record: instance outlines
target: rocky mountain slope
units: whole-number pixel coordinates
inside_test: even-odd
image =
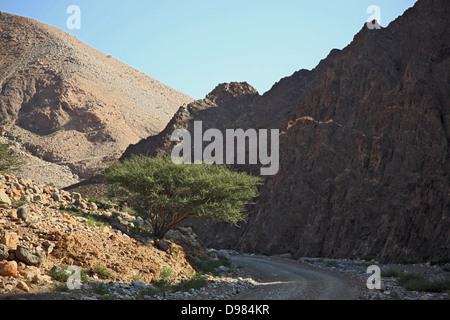
[[[298,256],[355,257],[371,257],[386,261],[430,260],[450,257],[449,148],[450,102],[450,2],[443,0],[420,0],[386,28],[370,30],[364,26],[344,50],[334,50],[312,71],[302,70],[280,81],[268,92],[261,97],[249,84],[220,84],[207,98],[181,108],[160,135],[150,137],[127,149],[125,157],[135,153],[153,154],[160,150],[169,152],[174,145],[167,140],[175,128],[192,129],[193,120],[203,120],[205,128],[280,128],[280,170],[277,175],[268,178],[255,205],[251,208],[248,222],[238,228],[221,224],[208,224],[196,229],[208,246],[229,248],[271,254],[288,252]]]
[[[0,297],[4,294],[50,292],[55,291],[55,285],[65,285],[58,274],[64,274],[63,267],[76,266],[83,271],[86,277],[82,279],[85,284],[101,281],[128,282],[139,281],[142,287],[159,278],[161,270],[168,269],[172,270],[174,279],[186,279],[191,277],[193,270],[190,263],[206,253],[189,229],[182,234],[178,230],[172,233],[172,241],[165,241],[164,247],[139,231],[147,226],[146,220],[104,203],[92,202],[75,193],[70,193],[52,186],[39,185],[28,179],[19,178],[8,174],[0,174]]]
[[[9,138],[20,143],[35,156],[44,160],[55,163],[86,159],[80,162],[68,163],[74,173],[84,178],[93,173],[106,156],[117,157],[131,144],[143,138],[161,131],[179,107],[194,100],[193,99],[120,62],[113,58],[86,45],[72,36],[60,30],[31,19],[0,12],[0,132]]]

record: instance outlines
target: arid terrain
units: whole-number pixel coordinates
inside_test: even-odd
[[[124,64],[110,56],[90,47],[63,31],[31,19],[0,12],[0,132],[11,140],[16,141],[33,155],[52,163],[66,162],[74,174],[85,178],[98,171],[104,161],[118,158],[129,145],[163,129],[178,108],[193,99]]]
[[[321,256],[333,258],[375,258],[385,262],[432,261],[450,257],[450,164],[449,160],[450,122],[450,84],[448,77],[450,66],[450,2],[439,0],[421,0],[385,28],[371,30],[364,24],[348,46],[341,50],[335,49],[312,70],[301,70],[281,80],[262,96],[248,83],[219,84],[205,99],[194,102],[180,109],[162,132],[129,147],[123,155],[169,153],[176,142],[171,142],[170,137],[175,128],[186,128],[192,133],[194,121],[203,121],[203,128],[216,128],[223,131],[228,128],[280,128],[280,170],[276,175],[267,178],[255,205],[249,208],[249,220],[238,227],[221,224],[200,225],[196,230],[207,246],[268,254],[290,253],[299,256]],[[256,173],[260,166],[248,165],[237,168]]]
[[[23,162],[0,175],[0,298],[111,300],[143,299],[147,300],[324,299],[440,300],[449,298],[450,238],[450,19],[450,2],[446,0],[421,0],[383,29],[370,29],[364,25],[345,48],[332,50],[313,70],[301,69],[275,83],[270,90],[262,95],[248,82],[219,83],[204,99],[196,100],[88,46],[65,32],[31,19],[0,12],[0,144],[9,144]],[[266,176],[254,203],[247,206],[248,218],[238,226],[206,220],[194,220],[169,232],[163,241],[152,238],[149,220],[117,200],[105,198],[106,185],[99,173],[114,161],[138,155],[154,156],[171,151],[177,142],[169,140],[175,129],[185,129],[193,133],[195,121],[201,121],[204,129],[280,129],[280,170],[274,176]],[[366,288],[367,265],[378,264],[383,272],[383,288],[373,291]],[[66,290],[67,266],[76,266],[83,270],[83,290]],[[405,289],[400,280],[411,272],[421,286]],[[236,170],[258,175],[261,165],[234,165]],[[194,276],[203,258],[215,266],[199,277]],[[193,286],[179,291],[175,285],[184,281]]]

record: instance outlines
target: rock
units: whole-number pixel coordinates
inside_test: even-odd
[[[25,279],[32,281],[36,276],[40,276],[41,275],[41,271],[38,267],[32,266],[26,266],[25,269],[21,270],[20,273]]]
[[[43,200],[43,196],[40,194],[35,194],[33,197],[33,201],[36,202],[41,202]]]
[[[2,244],[0,244],[0,261],[3,260],[4,260],[8,259],[9,255],[8,249],[7,249],[6,245]]]
[[[98,207],[96,203],[90,202],[87,204],[87,208],[92,211],[94,211],[98,210]]]
[[[28,285],[23,281],[20,281],[18,282],[16,287],[26,292],[30,292],[30,289]]]
[[[2,261],[4,262],[0,262],[0,274],[1,276],[10,277],[17,277],[18,272],[17,267],[17,262],[15,261]]]
[[[19,219],[17,215],[17,211],[15,210],[13,210],[8,213],[8,217],[13,221],[18,221]]]
[[[72,192],[72,196],[73,200],[77,201],[81,201],[82,199],[82,197],[80,193],[78,193],[74,192],[73,194]]]
[[[12,205],[11,201],[9,197],[2,188],[1,190],[0,188],[0,208],[6,208],[11,206]]]
[[[46,253],[49,254],[52,252],[55,246],[56,245],[49,241],[44,241],[42,244],[45,249]]]
[[[20,190],[16,189],[12,189],[11,191],[11,195],[14,197],[21,197],[21,195],[22,195]]]
[[[145,288],[147,286],[146,283],[145,283],[141,281],[134,281],[130,284],[133,286],[139,288]]]
[[[61,199],[60,195],[56,192],[54,192],[51,196],[52,199],[57,202],[61,201]]]
[[[227,250],[220,250],[215,254],[217,254],[217,258],[220,259],[230,260],[231,258],[231,256]]]
[[[27,202],[31,202],[31,198],[32,199],[30,195],[26,194],[21,196],[21,200]]]
[[[29,216],[27,211],[25,207],[22,207],[17,210],[17,216],[18,218],[24,220],[22,221],[27,222],[28,220],[28,216]]]
[[[61,266],[55,265],[51,268],[50,272],[55,273],[60,273],[64,270],[60,267]]]
[[[16,250],[19,242],[19,238],[17,234],[14,232],[10,232],[8,231],[1,237],[0,242],[1,244],[5,245],[8,251],[12,251]]]
[[[222,265],[220,266],[216,269],[220,272],[224,272],[225,273],[229,272],[229,268],[226,267]]]
[[[45,257],[42,253],[38,252],[35,255],[29,248],[19,245],[16,250],[15,253],[17,259],[27,264],[27,265],[38,266],[42,265],[45,259]]]
[[[78,202],[77,206],[81,209],[84,210],[86,210],[88,207],[85,203],[77,200]]]
[[[69,217],[69,218],[64,220],[64,224],[65,223],[74,227],[78,226],[77,225],[77,224],[76,220],[73,217]]]
[[[159,249],[163,251],[168,251],[171,245],[170,242],[163,240],[159,240],[157,243],[158,250]]]

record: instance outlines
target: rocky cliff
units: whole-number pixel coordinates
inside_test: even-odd
[[[193,99],[120,62],[108,55],[91,48],[67,33],[31,19],[0,12],[0,132],[12,140],[18,142],[34,155],[49,162],[66,162],[75,172],[83,177],[89,176],[99,164],[97,157],[108,155],[122,154],[129,144],[137,142],[143,138],[160,132],[182,104],[192,102]],[[83,162],[70,163],[81,159],[88,159]]]
[[[286,252],[301,256],[368,257],[389,261],[427,260],[450,257],[449,159],[450,99],[450,26],[447,18],[450,12],[449,1],[421,1],[386,28],[379,30],[362,29],[349,46],[327,58],[326,66],[319,65],[307,92],[284,127],[280,144],[281,171],[267,182],[248,222],[230,238],[210,232],[205,237],[213,242],[229,243],[241,250],[271,253]]]

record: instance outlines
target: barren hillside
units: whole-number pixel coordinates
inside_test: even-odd
[[[190,97],[171,88],[109,56],[86,45],[67,33],[31,19],[0,12],[0,131],[9,138],[19,142],[34,155],[50,162],[77,161],[83,159],[88,160],[69,164],[74,173],[87,178],[100,164],[103,156],[118,156],[131,144],[143,138],[161,131],[179,107],[194,100]]]

